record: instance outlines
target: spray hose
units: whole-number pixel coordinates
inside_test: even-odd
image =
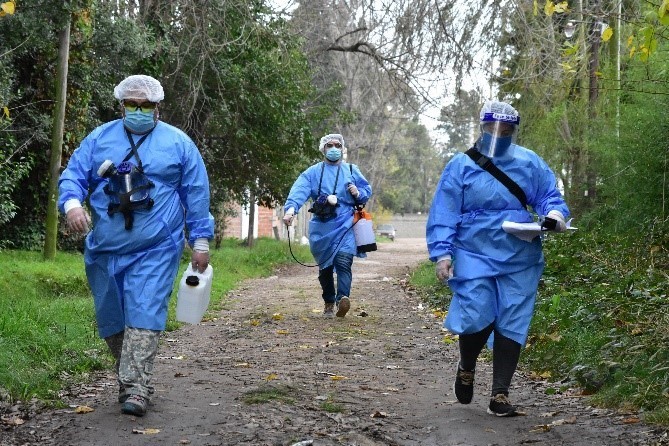
[[[323,262],[312,265],[305,264],[301,262],[297,259],[292,251],[291,241],[290,236],[290,231],[288,231],[288,238],[289,250],[291,255],[296,262],[301,265],[307,267],[319,267],[327,262],[337,253],[337,249],[341,243],[348,232],[361,220],[359,219],[353,223],[351,227],[347,228],[346,230],[337,243],[330,256],[327,257]],[[356,212],[361,212],[364,207],[364,204],[359,204],[354,206],[353,214],[355,215]]]

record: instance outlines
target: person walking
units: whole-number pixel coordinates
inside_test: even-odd
[[[59,179],[59,208],[66,216],[68,228],[73,232],[86,233],[84,253],[85,270],[93,296],[99,336],[105,340],[116,362],[119,386],[118,398],[123,413],[139,416],[145,415],[154,390],[151,381],[160,334],[165,329],[168,311],[168,304],[185,246],[185,229],[192,249],[191,260],[193,269],[204,272],[209,262],[209,241],[214,237],[214,220],[210,212],[210,194],[208,177],[202,157],[192,140],[180,130],[159,120],[159,104],[164,98],[164,91],[159,81],[147,75],[132,75],[121,81],[114,89],[114,95],[121,105],[121,118],[102,125],[93,130],[73,153]],[[82,205],[87,199],[89,212]]]
[[[444,324],[445,328],[459,336],[459,361],[455,372],[454,392],[459,403],[468,404],[472,401],[477,358],[488,340],[492,336],[493,371],[491,395],[488,412],[497,416],[514,416],[518,409],[509,401],[509,388],[518,363],[521,350],[526,341],[533,312],[538,285],[544,266],[541,237],[525,241],[504,231],[502,227],[503,222],[530,223],[535,220],[525,205],[530,205],[538,215],[543,228],[561,232],[566,230],[569,210],[557,186],[556,177],[544,160],[532,151],[514,143],[520,122],[519,113],[509,103],[487,100],[480,112],[480,136],[468,153],[458,153],[447,163],[433,197],[426,228],[427,245],[430,260],[436,263],[436,277],[451,288],[453,295]]]
[[[344,161],[347,150],[343,136],[339,134],[328,134],[320,139],[319,149],[324,156],[324,160],[311,166],[301,173],[292,186],[285,204],[283,221],[288,226],[292,225],[294,217],[307,200],[312,199],[314,204],[309,211],[313,214],[309,224],[309,243],[311,252],[318,264],[319,270],[318,278],[321,286],[324,305],[323,315],[327,318],[344,317],[351,307],[350,294],[352,280],[352,273],[351,269],[354,256],[365,257],[365,253],[358,253],[353,230],[353,213],[355,205],[364,205],[372,195],[372,188],[357,166]],[[336,271],[337,285],[335,289],[334,276]]]

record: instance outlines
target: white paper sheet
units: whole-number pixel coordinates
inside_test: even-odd
[[[528,223],[519,223],[507,221],[503,221],[502,227],[504,231],[517,237],[527,242],[531,242],[536,237],[547,231],[542,231],[540,224],[536,222]],[[577,228],[571,226],[571,218],[566,224],[568,230],[576,230]]]

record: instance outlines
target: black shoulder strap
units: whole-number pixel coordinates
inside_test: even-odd
[[[527,199],[525,193],[516,182],[515,182],[496,166],[492,163],[491,159],[483,155],[474,148],[470,148],[465,152],[475,163],[488,172],[505,186],[521,203],[523,207],[527,207]]]
[[[324,173],[325,161],[322,162],[322,167],[319,182],[318,191],[317,193],[319,197],[321,193],[323,175]],[[332,193],[336,195],[336,189],[338,182],[339,175],[341,168],[341,164],[339,164]]]
[[[153,130],[151,130],[140,138],[136,144],[132,135],[126,127],[125,131],[131,147],[130,151],[123,161],[126,162],[134,155],[138,163],[138,169],[143,170],[142,162],[140,158],[138,153],[138,149],[146,139]]]

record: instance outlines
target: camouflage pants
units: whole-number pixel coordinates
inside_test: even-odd
[[[150,384],[153,373],[153,364],[158,348],[160,331],[126,327],[125,331],[105,338],[112,354],[116,359],[116,370],[118,374],[118,380],[120,385],[128,395],[135,394],[147,398],[154,393],[154,389]]]

